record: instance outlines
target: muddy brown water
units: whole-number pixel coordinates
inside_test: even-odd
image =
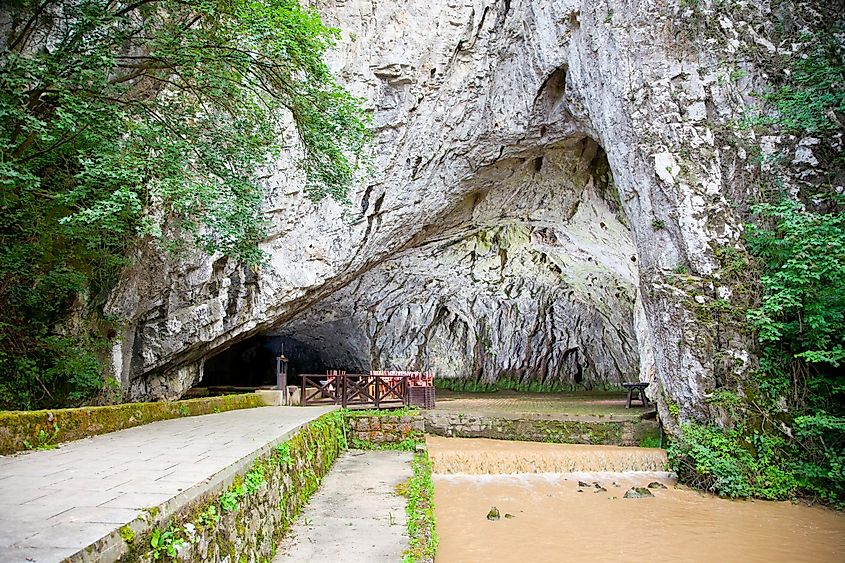
[[[642,449],[643,461],[636,461],[635,452],[618,452],[622,448],[476,440],[430,437],[427,443],[434,467],[435,501],[439,543],[437,563],[478,562],[554,562],[574,561],[605,562],[629,561],[774,562],[845,562],[845,516],[827,509],[786,502],[744,501],[728,500],[678,486],[670,473],[652,469],[657,461],[666,463],[661,450]],[[626,499],[623,493],[633,486],[645,486],[657,480],[668,488],[652,490],[654,498]],[[493,505],[500,509],[501,519],[489,522],[485,516]],[[557,471],[574,466],[574,471]],[[567,451],[572,459],[566,463]]]

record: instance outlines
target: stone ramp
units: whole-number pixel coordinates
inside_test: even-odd
[[[330,411],[334,407],[264,407],[168,420],[68,443],[55,450],[31,452],[14,456],[0,457],[0,561],[54,562],[72,556],[140,516],[143,510],[167,503],[168,509],[175,510],[197,498],[227,475],[247,466],[265,449],[308,422]]]
[[[408,546],[405,508],[407,499],[395,493],[395,487],[412,476],[410,464],[413,455],[408,452],[350,450],[342,454],[281,545],[274,563],[309,562],[313,563],[336,562],[353,563],[396,562],[402,560],[402,553]]]

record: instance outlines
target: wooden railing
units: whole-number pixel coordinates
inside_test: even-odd
[[[406,404],[408,392],[409,375],[393,375],[349,374],[342,373],[334,375],[312,374],[301,374],[302,385],[301,396],[303,405],[335,404],[344,407],[363,406],[375,408],[400,407]]]

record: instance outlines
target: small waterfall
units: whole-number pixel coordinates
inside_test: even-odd
[[[574,473],[579,472],[645,472],[666,471],[668,467],[666,454],[662,449],[627,447],[541,443],[492,440],[477,438],[473,439],[447,438],[431,436],[427,439],[429,454],[432,461],[434,473],[441,474],[495,475],[502,474]]]

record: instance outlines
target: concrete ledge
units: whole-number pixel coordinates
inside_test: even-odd
[[[285,402],[284,397],[284,393],[280,390],[256,390],[255,392],[261,399],[266,406],[284,406]]]
[[[33,411],[0,411],[0,454],[8,454],[27,449],[26,442],[34,449],[49,447],[61,442],[67,442],[163,420],[265,406],[262,398],[255,394],[247,394],[218,396],[170,402],[128,403],[107,406]]]

